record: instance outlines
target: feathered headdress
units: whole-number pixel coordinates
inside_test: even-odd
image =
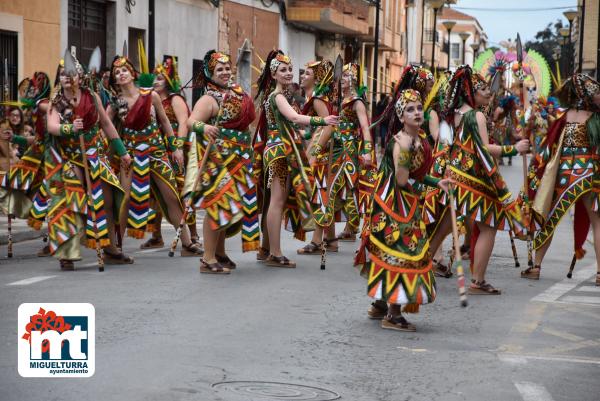
[[[179,93],[181,90],[181,83],[180,78],[178,73],[177,62],[176,58],[172,57],[167,57],[162,64],[157,64],[155,68],[155,74],[161,74],[165,78],[169,92],[174,93]]]
[[[444,98],[443,117],[452,126],[455,110],[466,103],[473,108],[476,108],[474,95],[477,90],[487,86],[487,83],[481,75],[473,72],[470,66],[466,65],[461,65],[455,72],[448,83]]]
[[[506,111],[511,111],[517,107],[520,102],[518,97],[514,95],[510,94],[511,95],[504,96],[499,99],[499,106],[505,110]]]
[[[575,108],[580,110],[597,111],[598,109],[593,100],[594,96],[600,92],[600,84],[589,76],[585,74],[578,73],[566,80],[561,87],[556,90],[554,94],[558,99],[563,107],[570,108]]]
[[[223,89],[227,87],[219,84],[212,79],[215,69],[218,63],[224,64],[231,63],[229,55],[217,51],[213,49],[214,50],[209,50],[201,61],[198,75],[194,79],[193,87],[200,90],[201,94],[204,94],[208,86],[212,85]]]
[[[321,96],[332,92],[333,77],[333,73],[334,67],[332,62],[328,60],[322,60],[307,64],[307,68],[309,68],[314,71],[315,85],[313,92],[313,96]]]
[[[264,99],[274,88],[274,81],[272,77],[272,74],[277,71],[278,66],[282,63],[291,64],[291,59],[280,50],[271,50],[266,59],[257,83],[258,90],[255,99],[259,98]]]
[[[363,74],[363,70],[362,66],[356,63],[349,63],[344,66],[343,71],[349,74],[352,80],[352,84],[357,96],[362,98],[366,95],[367,87],[362,83]]]
[[[28,85],[24,92],[24,95],[20,99],[21,104],[25,108],[34,108],[37,102],[45,98],[49,97],[51,89],[49,77],[46,73],[38,71],[34,73],[31,79],[29,80]]]

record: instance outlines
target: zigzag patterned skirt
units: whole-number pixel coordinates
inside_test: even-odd
[[[123,131],[122,139],[128,151],[132,156],[132,177],[127,219],[127,232],[128,236],[139,239],[144,238],[148,225],[152,223],[157,211],[151,209],[150,204],[151,194],[157,202],[166,218],[169,219],[168,208],[165,198],[153,181],[158,178],[168,189],[174,198],[179,200],[179,207],[183,210],[176,184],[176,178],[174,170],[169,160],[164,143],[156,122],[152,121],[144,130],[138,131],[126,128]],[[170,221],[174,226],[180,222]]]
[[[556,228],[567,211],[583,196],[589,193],[593,193],[593,203],[592,208],[595,212],[600,213],[600,156],[594,154],[590,148],[563,147],[562,151],[554,191],[551,209],[544,223],[541,227],[534,240],[534,248],[537,249],[544,245],[553,235]]]
[[[54,148],[50,148],[45,162],[46,174],[43,185],[48,196],[48,220],[50,252],[66,259],[79,259],[79,251],[78,246],[70,246],[70,242],[78,240],[81,229],[85,230],[86,239],[83,244],[89,248],[95,248],[97,240],[102,248],[109,245],[107,214],[104,200],[103,183],[108,184],[112,191],[113,207],[112,213],[117,223],[121,209],[124,205],[124,193],[117,178],[111,169],[105,157],[99,154],[95,147],[89,146],[86,156],[91,180],[93,201],[89,201],[83,179],[79,178],[75,171],[76,165],[83,174],[83,161],[80,153],[71,149],[68,153],[64,148],[61,156]],[[81,222],[81,215],[85,216],[85,224]],[[61,248],[68,249],[68,252],[61,251]]]

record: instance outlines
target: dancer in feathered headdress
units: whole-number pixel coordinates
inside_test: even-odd
[[[227,274],[237,266],[225,253],[225,239],[242,231],[242,248],[243,252],[257,250],[259,245],[258,212],[256,201],[256,189],[252,175],[251,150],[251,135],[248,128],[255,117],[254,106],[250,97],[233,80],[232,64],[230,55],[210,49],[206,54],[200,67],[200,74],[196,77],[194,86],[203,94],[195,104],[188,122],[188,127],[191,131],[190,142],[192,147],[189,153],[195,152],[196,166],[202,162],[206,166],[201,172],[195,167],[190,167],[186,176],[185,194],[190,193],[196,208],[206,209],[206,214],[203,226],[203,234],[205,251],[199,269],[203,273]],[[199,184],[194,188],[196,180]],[[190,153],[190,160],[194,158]]]
[[[314,228],[310,197],[312,190],[311,172],[308,167],[302,139],[296,129],[296,125],[311,126],[319,126],[336,125],[338,120],[336,116],[312,117],[299,114],[292,108],[284,93],[285,88],[292,84],[293,74],[291,59],[280,51],[273,50],[269,53],[258,81],[258,92],[257,97],[261,103],[261,114],[254,141],[255,172],[257,176],[263,216],[262,226],[263,242],[257,258],[272,266],[287,267],[295,267],[295,263],[282,255],[280,239],[281,221],[285,218],[286,228],[294,232],[296,238],[304,240],[306,231]]]
[[[574,254],[571,266],[571,272],[576,260],[582,258],[585,253],[583,248],[591,223],[594,239],[594,245],[599,272],[596,278],[596,286],[600,285],[600,165],[597,151],[600,146],[600,84],[585,74],[574,74],[554,93],[561,105],[568,110],[551,126],[541,150],[531,164],[529,174],[529,197],[532,201],[532,209],[539,231],[535,237],[533,246],[536,250],[534,266],[523,271],[520,276],[530,279],[539,279],[542,261],[549,247],[556,228],[563,217],[571,207],[575,206],[574,229]]]
[[[178,139],[185,143],[187,140],[188,133],[187,122],[190,112],[184,97],[181,95],[181,84],[177,68],[177,62],[175,57],[169,57],[161,64],[157,64],[154,71],[154,82],[153,86],[156,93],[160,96],[163,107],[174,133]],[[141,249],[162,248],[164,243],[161,231],[162,215],[160,211],[160,206],[152,199],[153,203],[151,207],[157,212],[152,222],[148,227],[148,231],[152,231],[152,236],[145,242],[141,245]],[[187,222],[193,242],[198,242],[198,235],[196,226],[195,213],[190,213]],[[182,168],[176,171],[177,188],[180,193],[183,189],[185,177],[185,170]],[[185,157],[189,147],[184,147]],[[167,141],[166,136],[163,140]]]
[[[184,164],[184,160],[182,151],[183,141],[176,136],[163,107],[160,96],[152,90],[154,76],[146,70],[147,63],[142,60],[142,73],[138,74],[130,60],[123,56],[116,56],[111,67],[111,82],[118,94],[115,102],[108,107],[110,117],[118,119],[123,140],[127,151],[133,158],[132,168],[122,172],[122,183],[129,196],[129,202],[121,221],[127,221],[127,234],[135,238],[143,238],[155,214],[150,207],[151,188],[163,215],[172,224],[177,227],[183,212],[183,206],[176,184],[176,175],[173,166],[182,171]],[[187,225],[182,232],[182,256],[194,256],[203,253],[200,244],[192,242]]]
[[[404,89],[395,93],[394,108],[397,131],[391,134],[380,167],[377,181],[374,187],[372,206],[367,218],[369,223],[365,228],[363,240],[355,261],[362,266],[362,272],[368,279],[368,295],[375,300],[369,312],[369,318],[382,319],[381,328],[403,331],[415,331],[416,327],[405,319],[400,312],[417,313],[420,305],[433,302],[437,294],[427,232],[422,217],[422,206],[416,185],[432,185],[448,191],[448,179],[439,180],[428,175],[433,161],[430,146],[421,127],[424,120],[423,105],[419,91],[412,89]]]
[[[520,235],[524,228],[516,202],[510,200],[511,194],[500,174],[494,158],[528,151],[529,145],[528,140],[522,140],[514,146],[502,146],[491,144],[488,137],[486,117],[478,108],[488,105],[491,99],[491,94],[487,83],[479,74],[474,74],[469,66],[460,66],[449,81],[442,116],[444,120],[454,132],[452,145],[446,167],[447,174],[456,180],[456,211],[474,224],[472,237],[471,256],[473,280],[468,291],[473,294],[497,294],[501,292],[485,281],[485,274],[493,246],[496,230],[511,230]],[[450,215],[446,213],[447,199],[441,198],[437,200],[441,209],[434,213],[429,209],[424,215],[427,223],[436,222],[431,241],[431,248],[434,253],[451,230]]]

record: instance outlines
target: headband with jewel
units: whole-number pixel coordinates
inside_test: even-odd
[[[428,81],[434,81],[434,77],[431,71],[425,68],[421,67],[416,67],[415,87],[421,94],[425,94]]]
[[[272,74],[274,74],[277,70],[280,64],[282,63],[286,64],[291,65],[291,59],[290,57],[280,53],[278,53],[271,61],[269,67]]]
[[[155,69],[155,74],[161,74],[165,79],[167,83],[169,91],[177,94],[181,88],[181,84],[180,79],[178,74],[177,63],[176,59],[172,57],[167,57],[163,64],[158,64]]]
[[[478,73],[472,73],[471,78],[472,86],[474,91],[485,89],[488,85],[488,84],[483,76],[482,76]]]
[[[210,56],[210,57],[207,61],[207,65],[208,71],[211,77],[214,72],[214,71],[218,63],[224,64],[231,63],[231,59],[229,55],[224,53],[218,52],[213,52]]]
[[[395,110],[396,114],[399,119],[401,118],[408,103],[413,102],[417,102],[422,103],[422,99],[420,94],[417,90],[411,89],[406,89],[400,93],[399,97],[395,104]]]

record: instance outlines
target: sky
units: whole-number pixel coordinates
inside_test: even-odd
[[[453,8],[477,18],[488,36],[490,46],[497,46],[500,41],[516,37],[517,32],[519,32],[523,42],[534,39],[536,33],[545,28],[548,23],[554,22],[558,19],[562,19],[564,25],[568,27],[568,22],[562,13],[568,9],[548,9],[555,7],[568,7],[576,10],[577,0],[504,0],[500,1],[494,0],[458,0],[456,5],[452,5]],[[513,11],[509,12],[473,10],[467,8],[482,9],[486,8],[501,9],[543,9],[536,11]]]

